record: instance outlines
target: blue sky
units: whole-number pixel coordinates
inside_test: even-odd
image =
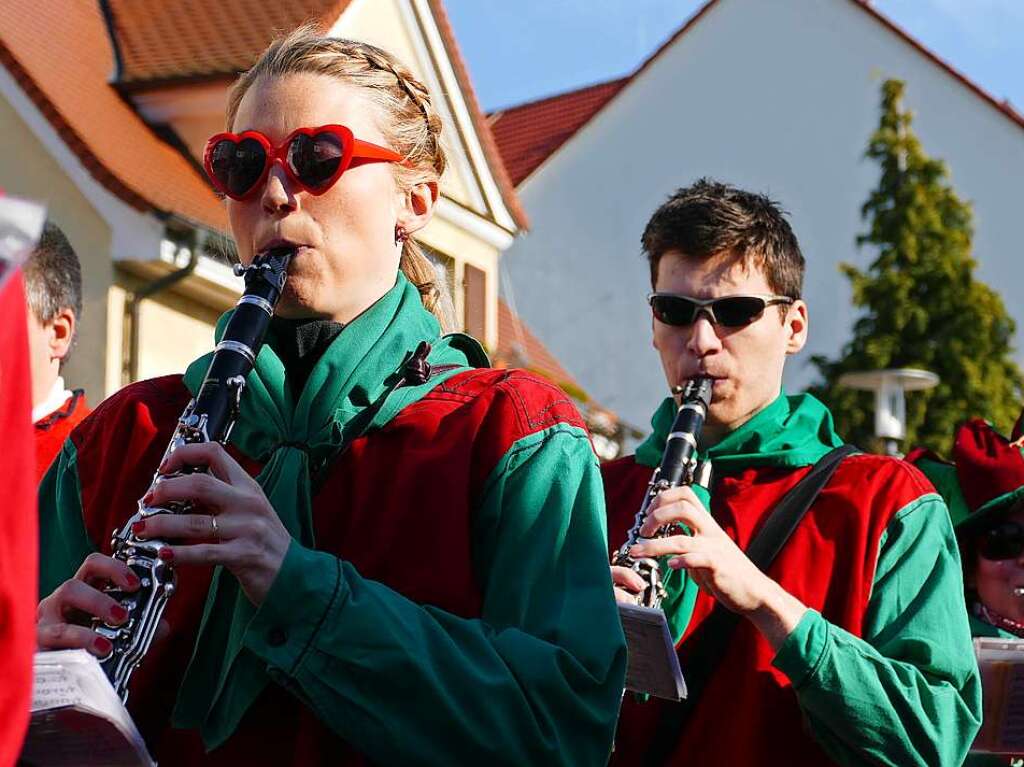
[[[483,108],[489,111],[630,73],[703,4],[703,0],[446,0],[446,6]],[[999,100],[1008,98],[1018,111],[1024,112],[1024,0],[874,0],[873,6]]]

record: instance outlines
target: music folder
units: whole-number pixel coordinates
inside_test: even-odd
[[[38,651],[35,656],[32,710],[28,732],[18,763],[19,767],[156,767],[141,736],[96,659],[84,650]]]
[[[971,751],[998,754],[1024,755],[1024,639],[976,638],[973,643],[982,679],[983,691],[983,721],[981,729],[971,747]]]
[[[663,610],[623,603],[618,603],[620,618],[626,639],[628,656],[625,687],[629,691],[646,694],[669,700],[678,701],[687,696],[687,689],[666,617]]]

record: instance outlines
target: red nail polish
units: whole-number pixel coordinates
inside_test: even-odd
[[[137,589],[141,584],[140,578],[132,572],[127,572],[126,579],[128,584],[130,588]]]
[[[117,622],[122,622],[128,618],[128,613],[127,609],[120,605],[115,605],[110,610],[110,615],[113,620]]]
[[[173,551],[168,547],[164,547],[159,550],[158,554],[159,558],[165,561],[170,561],[174,559]]]
[[[103,637],[96,637],[93,642],[93,646],[96,651],[103,655],[110,653],[112,649],[112,643],[107,639]]]
[[[143,500],[143,505],[148,506],[152,503],[153,496],[153,492],[147,492],[143,497],[142,502]]]
[[[132,528],[133,533],[137,535],[141,534],[145,529],[146,524],[145,520],[141,520],[133,523]]]

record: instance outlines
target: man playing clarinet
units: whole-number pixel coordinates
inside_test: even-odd
[[[714,393],[698,446],[698,459],[712,465],[708,505],[688,485],[664,490],[652,504],[631,556],[660,558],[667,595],[662,603],[691,692],[682,704],[625,697],[612,764],[719,765],[960,765],[980,723],[980,686],[971,645],[957,548],[944,502],[916,469],[899,460],[868,454],[843,455],[828,408],[810,395],[787,396],[781,385],[785,359],[806,345],[809,309],[801,297],[804,262],[798,241],[775,201],[708,179],[675,192],[652,216],[641,239],[651,272],[653,345],[659,353],[669,389],[677,392],[692,378],[711,378]],[[625,541],[662,453],[679,404],[670,396],[654,412],[651,435],[633,455],[603,466],[612,548]],[[612,567],[618,601],[632,602],[645,585],[633,569]],[[791,523],[788,537],[770,517],[783,505]]]

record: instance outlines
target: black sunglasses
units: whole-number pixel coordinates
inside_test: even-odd
[[[984,558],[991,561],[998,561],[1018,558],[1024,550],[1024,526],[1014,521],[1005,521],[988,528],[980,533],[977,539],[977,552]]]
[[[688,326],[695,322],[701,313],[705,313],[711,323],[731,328],[741,327],[750,324],[770,305],[793,304],[795,299],[789,297],[772,295],[736,295],[704,300],[670,293],[653,292],[647,298],[656,319],[667,325],[678,326]]]

